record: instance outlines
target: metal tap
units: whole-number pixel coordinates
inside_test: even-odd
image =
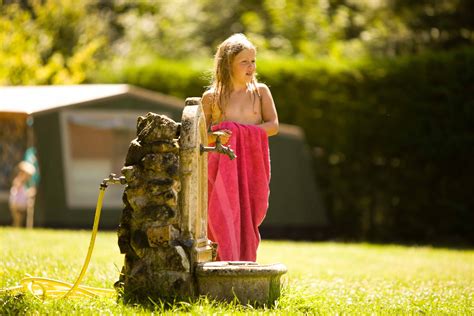
[[[125,178],[124,176],[116,177],[116,174],[112,173],[111,173],[108,178],[103,179],[102,183],[100,185],[101,187],[105,188],[109,185],[107,184],[121,184],[123,185],[127,183]]]
[[[200,153],[206,152],[210,152],[212,151],[227,155],[231,160],[235,159],[237,157],[234,152],[230,147],[231,146],[226,146],[222,145],[222,143],[220,137],[224,135],[222,132],[216,132],[212,133],[216,136],[215,146],[214,147],[210,146],[206,146],[200,145]]]

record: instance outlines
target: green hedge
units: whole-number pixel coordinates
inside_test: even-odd
[[[335,64],[329,61],[272,60],[259,62],[258,69],[260,81],[267,83],[271,89],[276,102],[281,122],[296,124],[304,128],[314,159],[315,178],[322,189],[334,237],[380,241],[451,242],[473,243],[474,203],[471,182],[474,172],[474,49],[466,48],[448,52],[432,52],[424,55],[382,60],[371,60],[349,64]],[[118,75],[112,75],[112,81],[129,83],[181,97],[201,95],[208,81],[204,72],[209,63],[174,62],[158,60],[153,64],[139,67],[128,66]]]
[[[316,178],[323,190],[336,236],[384,241],[473,241],[474,205],[471,181],[474,171],[471,161],[474,157],[474,49],[463,49],[451,52],[440,52],[398,59],[373,61],[352,65],[333,71],[328,67],[317,68],[295,62],[292,70],[274,63],[268,76],[265,68],[260,67],[262,80],[270,84],[284,121],[303,126],[314,153]]]

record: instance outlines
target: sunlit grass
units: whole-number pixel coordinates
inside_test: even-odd
[[[258,262],[263,263],[283,262],[288,268],[288,272],[283,278],[282,296],[275,307],[255,309],[251,307],[234,304],[219,303],[203,298],[193,303],[181,302],[167,307],[157,302],[152,309],[148,307],[124,305],[112,298],[51,300],[42,302],[29,295],[17,296],[0,294],[0,314],[22,314],[27,313],[50,314],[54,313],[67,314],[145,314],[155,312],[171,314],[181,313],[200,314],[244,314],[248,313],[269,314],[303,313],[318,314],[435,314],[474,315],[474,251],[423,247],[410,247],[394,245],[289,242],[285,241],[263,241],[259,250]],[[90,231],[31,230],[0,228],[1,259],[0,264],[0,288],[14,286],[27,274],[73,282],[80,271],[87,251]],[[116,234],[112,232],[99,232],[89,268],[82,284],[112,289],[123,263],[123,256],[119,253]]]

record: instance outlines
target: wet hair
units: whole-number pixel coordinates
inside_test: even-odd
[[[221,112],[225,114],[225,107],[232,91],[232,64],[236,56],[245,49],[251,49],[256,50],[256,48],[248,39],[244,34],[237,33],[224,40],[218,47],[214,59],[214,69],[211,87],[214,96],[213,105],[217,105]],[[258,96],[257,81],[254,73],[251,83],[248,85],[252,85],[251,90],[254,91]]]

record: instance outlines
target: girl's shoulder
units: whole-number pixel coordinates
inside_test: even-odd
[[[210,88],[204,92],[202,96],[201,101],[203,105],[209,105],[213,103],[215,98],[215,90],[214,88]]]
[[[215,93],[215,88],[213,87],[208,88],[203,94],[203,97],[209,96],[213,96]]]
[[[264,83],[258,83],[256,84],[257,88],[257,93],[260,99],[265,98],[271,97],[271,93],[269,87]]]
[[[213,99],[214,95],[214,93],[212,89],[207,89],[203,94],[201,98],[201,101],[203,104],[208,103]]]
[[[259,93],[265,92],[269,91],[269,87],[264,83],[258,82],[256,85]]]
[[[214,88],[210,88],[204,92],[201,101],[202,106],[205,113],[210,114],[211,123],[216,124],[214,123],[219,122],[223,120],[223,114],[220,108],[217,104],[217,95]]]

